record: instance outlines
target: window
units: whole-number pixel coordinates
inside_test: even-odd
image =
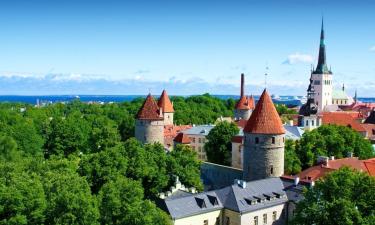
[[[270,167],[270,174],[273,175],[274,171],[274,169],[272,165]]]
[[[254,225],[258,225],[258,216],[255,216],[254,219]]]
[[[201,151],[202,153],[202,147],[200,146],[198,148],[200,153]]]
[[[276,221],[277,217],[277,212],[275,211],[273,211],[272,217],[273,221]]]
[[[195,138],[192,138],[192,142],[195,143]]]
[[[263,214],[263,224],[267,224],[267,214]]]
[[[305,124],[307,125],[305,126],[309,126],[309,121],[307,119]]]
[[[275,144],[275,137],[272,137],[272,144]]]
[[[314,83],[314,85],[320,85],[320,81],[319,80],[315,80]]]
[[[202,143],[202,141],[200,137],[198,140],[199,143]]]
[[[230,218],[228,217],[226,217],[226,225],[230,225]]]
[[[208,225],[208,220],[204,220],[204,224],[203,222],[204,225]]]
[[[314,126],[314,120],[312,120],[311,123],[312,126]]]
[[[258,144],[259,144],[259,137],[256,137],[255,139],[255,143]]]

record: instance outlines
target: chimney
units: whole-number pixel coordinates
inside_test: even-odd
[[[317,163],[320,164],[327,166],[328,166],[329,158],[330,157],[322,156],[318,156]]]
[[[244,81],[245,83],[244,79],[244,75],[242,72],[241,77],[241,97],[244,96]]]
[[[297,175],[294,179],[294,186],[297,186],[299,183],[300,179]]]
[[[235,179],[234,183],[238,185],[240,188],[245,189],[247,185],[247,182],[243,180]]]

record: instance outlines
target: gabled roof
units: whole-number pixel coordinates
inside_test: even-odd
[[[243,97],[242,95],[237,103],[236,102],[235,108],[241,110],[249,110],[250,108],[249,106],[247,97],[243,95]]]
[[[137,114],[137,119],[146,120],[163,120],[163,117],[160,116],[160,113],[159,108],[154,98],[149,94]]]
[[[247,123],[246,127],[244,128],[244,132],[250,133],[263,134],[284,134],[285,130],[283,126],[280,118],[273,103],[271,98],[265,88],[252,114]]]
[[[167,90],[163,90],[163,91],[159,99],[158,104],[159,108],[162,108],[163,112],[171,113],[174,112],[174,109],[172,104],[166,91]]]
[[[372,111],[368,118],[366,119],[364,123],[371,124],[375,124],[375,111]]]
[[[190,144],[191,142],[191,141],[187,134],[180,132],[182,133],[180,133],[174,138],[174,142],[184,144]]]

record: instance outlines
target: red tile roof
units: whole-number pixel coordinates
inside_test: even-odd
[[[235,108],[241,110],[247,110],[251,108],[249,107],[247,97],[243,95],[243,97],[242,95],[237,103],[236,102]]]
[[[297,175],[300,179],[302,181],[307,181],[305,182],[314,181],[323,177],[328,173],[341,168],[342,167],[346,166],[355,169],[359,171],[365,172],[372,176],[375,176],[375,158],[367,160],[360,160],[356,157],[351,157],[353,158],[345,158],[341,159],[331,160],[328,161],[328,165],[322,164],[314,166],[311,167],[301,172]]]
[[[163,90],[163,91],[160,98],[159,99],[158,104],[159,108],[162,108],[163,112],[171,113],[174,112],[174,109],[172,104],[170,100],[166,91],[167,90]]]
[[[148,120],[163,120],[163,117],[160,116],[160,113],[159,108],[156,102],[153,97],[149,94],[144,102],[137,115],[137,119]]]
[[[367,136],[366,137],[371,140],[375,140],[375,124],[361,124],[364,129],[366,130],[367,134]]]
[[[243,141],[243,136],[233,136],[231,142],[234,143],[242,143]]]
[[[252,96],[248,97],[248,100],[247,98],[249,108],[253,110],[254,108],[255,110],[255,101],[253,96],[251,95]]]
[[[235,121],[235,123],[238,127],[245,128],[246,124],[247,124],[248,120],[242,119]]]
[[[181,132],[182,133],[180,133],[174,138],[174,142],[184,144],[190,144],[191,142],[191,141],[187,134],[185,134]]]
[[[268,93],[265,88],[252,114],[247,123],[246,127],[244,128],[244,132],[262,134],[284,134],[285,132],[282,122],[270,97]]]
[[[325,124],[333,124],[338,125],[351,127],[353,129],[359,132],[365,132],[366,130],[362,125],[359,120],[358,117],[359,113],[357,112],[323,112],[322,115],[322,123]]]

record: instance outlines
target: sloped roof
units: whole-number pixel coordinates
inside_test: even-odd
[[[248,97],[248,105],[250,109],[255,109],[255,101],[253,95],[252,95]]]
[[[182,133],[180,133],[174,138],[174,142],[184,144],[190,144],[191,142],[191,141],[187,134],[185,134],[181,132]]]
[[[323,112],[322,115],[322,123],[325,124],[332,124],[350,127],[358,132],[365,132],[366,130],[362,125],[355,115],[358,115],[358,113],[346,112]]]
[[[366,119],[364,123],[371,124],[375,124],[375,111],[372,111],[368,118]]]
[[[248,121],[244,131],[248,133],[267,134],[284,134],[285,130],[283,126],[280,118],[273,103],[271,98],[265,88],[251,116]]]
[[[246,110],[250,109],[249,104],[248,106],[248,101],[247,97],[243,95],[243,97],[242,95],[237,103],[236,102],[235,108],[241,110]]]
[[[363,162],[366,168],[368,173],[370,174],[368,175],[375,176],[375,158],[371,158],[373,159],[363,160]]]
[[[163,117],[161,117],[159,111],[160,113],[159,108],[154,98],[149,94],[137,114],[137,119],[146,120],[163,120]]]
[[[158,104],[159,108],[162,108],[163,112],[171,113],[174,112],[174,109],[172,104],[166,91],[167,90],[163,90],[163,91],[159,99]]]

